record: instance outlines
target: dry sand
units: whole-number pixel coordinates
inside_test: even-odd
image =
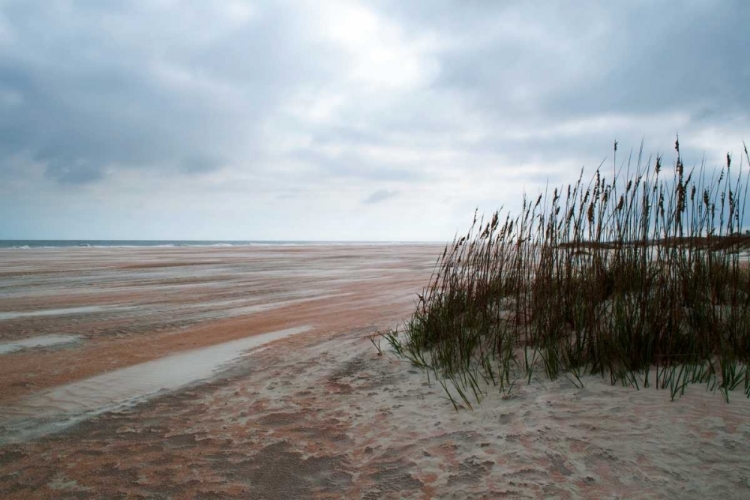
[[[10,350],[0,357],[0,498],[750,498],[750,402],[736,394],[730,404],[694,385],[683,398],[670,403],[667,391],[626,389],[589,376],[581,390],[564,379],[519,384],[511,398],[492,391],[476,410],[456,412],[437,384],[428,385],[425,375],[389,354],[380,357],[366,336],[409,315],[415,295],[427,281],[438,247],[361,247],[357,246],[203,249],[89,249],[4,251],[0,254],[1,342],[8,344],[46,335],[77,336],[70,341]],[[167,392],[137,383],[139,372],[144,380],[160,379]]]

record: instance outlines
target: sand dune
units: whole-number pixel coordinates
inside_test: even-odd
[[[627,389],[594,377],[583,378],[584,388],[577,388],[565,379],[520,383],[510,398],[493,390],[474,411],[455,411],[438,384],[428,384],[425,374],[390,355],[379,356],[367,337],[377,329],[395,323],[410,313],[412,297],[429,274],[433,248],[298,249],[312,274],[287,254],[291,270],[285,270],[281,257],[249,255],[235,249],[196,254],[181,248],[182,256],[155,253],[149,258],[169,262],[211,260],[225,282],[207,273],[208,280],[165,297],[142,282],[150,277],[116,274],[145,256],[134,251],[130,260],[106,252],[66,302],[59,296],[54,307],[115,304],[144,307],[130,314],[130,323],[93,313],[71,317],[31,316],[0,322],[3,341],[51,332],[55,326],[68,335],[76,327],[85,340],[69,346],[26,350],[0,356],[2,411],[17,418],[22,410],[44,416],[44,405],[28,405],[67,387],[69,402],[85,400],[80,389],[103,379],[112,388],[122,373],[141,363],[158,363],[227,342],[240,342],[256,334],[306,326],[310,329],[278,338],[240,357],[209,376],[151,398],[130,398],[132,404],[89,417],[59,432],[24,436],[0,446],[0,497],[9,498],[163,497],[167,498],[750,498],[750,402],[736,394],[730,404],[699,386],[690,387],[684,397],[670,403],[668,391]],[[194,303],[243,300],[242,294],[257,288],[283,302],[283,294],[295,291],[312,290],[327,297],[230,317],[207,314],[176,325],[175,320]],[[7,311],[43,309],[45,284],[33,285],[33,279],[52,285],[53,281],[31,256],[26,263],[35,276],[27,286],[9,278],[1,284],[11,303]],[[151,267],[167,285],[188,266]],[[88,284],[106,290],[98,303],[83,300]],[[42,381],[16,390],[12,381]],[[202,290],[206,282],[216,282],[213,295]],[[121,294],[119,283],[142,292]],[[68,414],[83,414],[91,408],[72,408]],[[64,279],[77,284],[74,268]],[[236,307],[237,303],[225,302],[216,309]],[[13,429],[2,430],[8,439]]]

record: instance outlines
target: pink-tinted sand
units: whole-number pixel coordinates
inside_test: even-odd
[[[26,315],[0,320],[0,343],[46,335],[81,335],[75,342],[16,351],[0,356],[0,464],[0,498],[714,498],[750,498],[750,402],[736,394],[730,404],[699,386],[690,387],[685,397],[670,403],[668,392],[611,386],[599,378],[587,377],[581,390],[565,379],[518,384],[510,398],[492,389],[476,410],[455,412],[440,386],[387,351],[382,357],[366,337],[409,316],[415,297],[429,277],[439,247],[357,246],[349,247],[255,247],[220,249],[94,249],[7,251],[0,256],[1,313],[96,307],[101,309],[52,315]],[[79,400],[123,375],[137,370],[141,363],[176,363],[201,353],[231,353],[245,345],[250,351],[187,385],[108,406],[106,400],[71,409],[45,403],[52,398]],[[286,331],[261,345],[242,344],[247,337]],[[57,423],[77,412],[83,415],[64,425]]]

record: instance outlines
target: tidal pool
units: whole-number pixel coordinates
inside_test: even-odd
[[[180,388],[194,382],[210,378],[232,361],[240,357],[245,352],[273,341],[310,330],[311,326],[301,326],[248,337],[177,354],[116,370],[33,394],[9,406],[0,408],[0,443],[17,442],[32,436],[56,431],[80,420],[106,411],[113,410],[139,402],[151,396]]]
[[[82,336],[78,335],[59,335],[51,334],[12,341],[4,343],[0,343],[0,355],[6,354],[21,350],[42,347],[46,347],[62,345],[78,342]]]

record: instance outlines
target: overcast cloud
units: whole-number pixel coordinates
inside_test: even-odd
[[[485,211],[516,205],[523,189],[531,192],[576,178],[582,165],[592,170],[610,155],[615,138],[627,154],[645,138],[645,151],[670,157],[675,133],[679,132],[688,164],[718,163],[727,152],[740,153],[743,139],[750,140],[750,68],[745,51],[750,44],[750,9],[743,0],[627,1],[607,2],[394,0],[305,2],[164,0],[0,0],[0,238],[447,240],[470,224],[475,206]]]

